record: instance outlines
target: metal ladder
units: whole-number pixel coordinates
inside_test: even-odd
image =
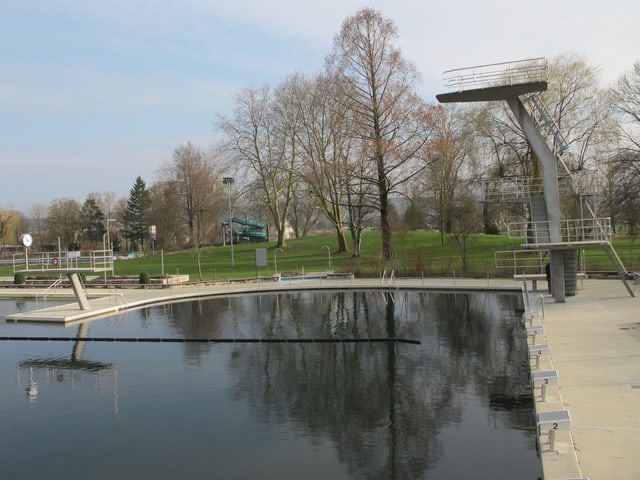
[[[553,138],[553,144],[556,155],[562,155],[569,147],[568,143],[543,101],[538,93],[532,93],[525,98],[525,102],[530,106],[530,113],[532,114],[532,118],[542,132],[544,131]]]

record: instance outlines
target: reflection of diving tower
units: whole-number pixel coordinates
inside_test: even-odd
[[[118,416],[118,372],[115,364],[83,359],[84,350],[88,333],[88,323],[82,323],[78,326],[77,335],[73,340],[74,344],[70,358],[60,357],[26,359],[19,362],[17,373],[17,383],[20,387],[21,370],[27,370],[29,374],[26,390],[29,401],[35,401],[38,396],[38,384],[34,378],[39,371],[44,371],[48,380],[55,380],[55,383],[61,383],[68,379],[72,385],[80,381],[83,373],[89,373],[94,375],[96,380],[96,389],[99,389],[102,372],[111,371],[113,376],[114,410],[115,415]]]
[[[444,84],[453,91],[436,96],[440,103],[495,101],[502,100],[506,101],[525,135],[530,147],[540,162],[543,170],[541,180],[524,177],[507,177],[485,181],[485,201],[518,202],[528,203],[530,219],[514,229],[524,238],[523,248],[532,251],[548,251],[551,279],[552,294],[557,302],[565,302],[565,296],[575,295],[577,280],[577,266],[578,250],[587,245],[597,244],[602,246],[615,267],[630,295],[635,296],[627,282],[627,272],[612,246],[609,218],[597,218],[586,200],[590,192],[583,191],[576,180],[577,172],[570,172],[560,156],[567,148],[564,138],[536,92],[547,90],[548,71],[546,59],[538,58],[523,61],[495,64],[451,70],[444,73]],[[561,200],[575,202],[575,211],[579,211],[579,218],[569,219],[562,218]],[[550,147],[542,132],[547,133],[555,149]],[[521,100],[522,95],[529,109]]]

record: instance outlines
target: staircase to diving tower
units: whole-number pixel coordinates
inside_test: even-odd
[[[598,218],[588,200],[594,193],[589,187],[590,182],[584,180],[586,171],[571,172],[563,159],[563,155],[570,155],[568,143],[538,93],[547,89],[548,70],[546,58],[535,58],[521,61],[478,66],[446,71],[443,75],[444,85],[453,91],[435,96],[441,103],[495,101],[502,100],[507,102],[524,133],[530,146],[543,166],[543,179],[524,177],[507,177],[484,180],[485,202],[507,202],[528,204],[529,220],[508,225],[511,237],[523,238],[523,249],[539,256],[541,252],[548,252],[549,260],[553,282],[552,294],[558,302],[564,302],[565,295],[575,295],[578,251],[585,246],[596,244],[602,246],[630,295],[635,296],[627,280],[633,276],[627,271],[611,243],[611,227],[609,218]],[[579,218],[567,219],[561,217],[561,199],[575,201],[580,213]]]

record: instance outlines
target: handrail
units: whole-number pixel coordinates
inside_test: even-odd
[[[40,295],[46,296],[47,292],[51,289],[56,287],[62,283],[63,282],[63,278],[61,277],[59,277],[50,285],[42,292],[41,291]]]
[[[38,301],[40,297],[41,296],[46,299],[47,294],[49,290],[60,285],[63,281],[62,277],[59,277],[41,293],[36,293],[36,304],[38,304]]]
[[[546,58],[540,57],[524,60],[475,66],[449,70],[443,73],[443,85],[451,90],[461,91],[472,89],[482,89],[491,87],[506,86],[527,83],[546,82],[548,78],[548,62]]]
[[[529,199],[530,184],[529,177],[525,176],[509,176],[507,177],[502,177],[482,179],[481,183],[484,194],[484,201],[504,201],[518,199]]]
[[[496,269],[512,269],[514,275],[521,271],[524,273],[525,269],[528,273],[535,272],[542,274],[545,273],[545,266],[548,262],[548,250],[506,250],[504,251],[496,251],[494,254],[494,264]]]
[[[537,311],[539,312],[539,317],[541,321],[544,321],[545,309],[545,300],[543,295],[539,295],[537,298],[536,304],[540,306],[538,307]]]
[[[567,243],[592,242],[605,242],[610,243],[612,233],[610,219],[608,216],[601,218],[588,218],[568,219],[560,221],[560,227],[561,243]],[[532,241],[527,242],[536,244],[541,243],[550,243],[548,239],[549,235],[550,221],[535,221],[533,222],[516,222],[508,224],[508,234],[510,238],[525,238]]]
[[[24,254],[15,254],[13,257],[13,266],[14,272],[22,266],[26,270],[32,269],[36,272],[45,272],[49,270],[56,272],[81,268],[88,268],[103,271],[113,271],[114,256],[112,250],[109,249],[105,250],[75,251],[49,252],[42,252],[30,253],[28,257]]]

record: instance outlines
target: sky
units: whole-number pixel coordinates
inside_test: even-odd
[[[436,102],[435,95],[446,91],[442,85],[442,73],[449,69],[572,53],[582,56],[589,64],[599,69],[601,87],[609,87],[640,59],[640,3],[629,0],[540,0],[536,2],[515,0],[456,1],[414,0],[269,0],[0,0],[0,209],[11,208],[27,214],[36,204],[47,206],[55,199],[72,198],[82,203],[91,192],[111,192],[126,199],[138,175],[150,186],[159,176],[160,167],[171,160],[174,149],[189,142],[207,149],[217,141],[215,123],[219,116],[232,116],[234,95],[249,87],[276,86],[295,72],[313,75],[320,71],[344,20],[366,6],[375,9],[398,26],[397,45],[422,75],[417,92],[428,101]]]

